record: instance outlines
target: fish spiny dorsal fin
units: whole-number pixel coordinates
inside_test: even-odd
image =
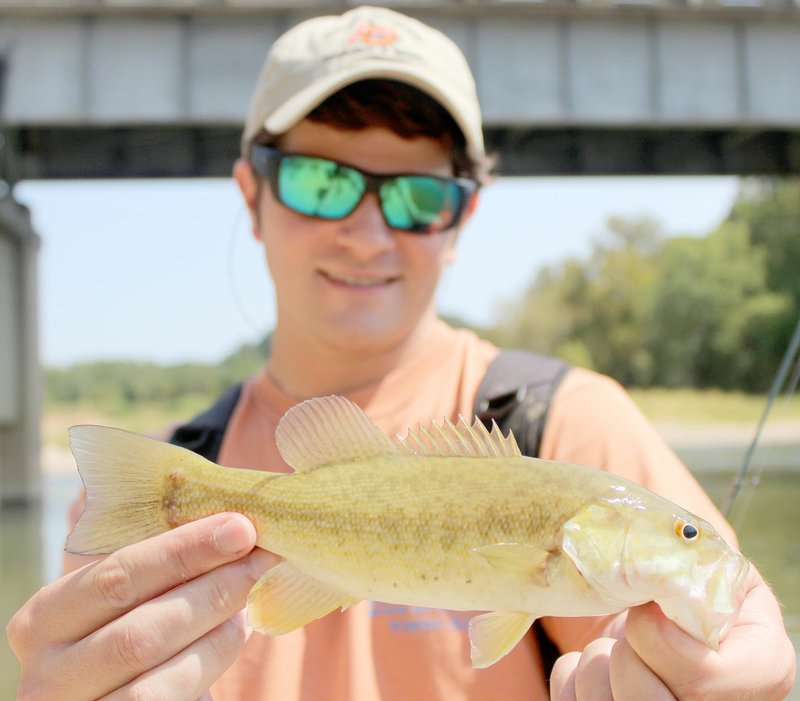
[[[292,408],[281,418],[276,429],[276,444],[283,459],[296,471],[300,471],[329,464],[398,453],[398,448],[366,415],[358,406],[346,398],[337,395],[306,400]]]
[[[511,432],[506,438],[494,421],[490,432],[477,417],[471,427],[460,414],[457,425],[446,419],[441,422],[433,422],[427,427],[419,427],[417,431],[410,431],[406,437],[398,436],[399,445],[404,452],[417,455],[443,457],[475,457],[508,458],[519,457],[521,453]]]

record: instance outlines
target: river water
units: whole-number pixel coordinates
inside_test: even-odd
[[[783,605],[785,621],[794,641],[796,650],[800,650],[800,468],[800,446],[784,450],[779,467],[765,471],[756,489],[742,495],[741,504],[750,503],[738,527],[743,552],[756,564],[773,587]],[[36,510],[5,510],[0,520],[0,622],[5,623],[19,606],[44,583],[58,577],[67,505],[78,491],[79,479],[74,474],[54,474],[45,476],[43,506]],[[718,469],[720,463],[732,464],[730,455],[719,451],[702,455],[686,454],[682,456],[690,466],[702,464],[706,469],[696,469],[695,474],[717,504],[723,504],[731,481],[731,471]],[[0,639],[0,701],[14,699],[18,676],[17,663],[3,635]],[[796,684],[788,699],[800,701],[800,684]]]

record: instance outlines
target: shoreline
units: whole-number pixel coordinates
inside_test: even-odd
[[[746,425],[725,423],[715,424],[685,424],[675,421],[655,423],[655,428],[693,473],[712,472],[730,472],[742,466],[755,435],[756,426],[751,424]],[[762,470],[778,469],[788,471],[800,471],[800,421],[784,420],[769,422],[763,429],[752,462],[752,467]]]
[[[755,426],[751,424],[711,423],[698,424],[675,421],[661,421],[653,424],[659,434],[693,471],[728,470],[740,466],[755,434]],[[760,438],[757,459],[763,468],[779,467],[792,470],[800,470],[800,420],[772,421],[765,426]],[[41,451],[42,474],[64,474],[77,473],[73,457],[68,449],[52,445],[43,445]]]
[[[653,422],[654,427],[669,445],[683,447],[740,445],[749,446],[755,436],[756,424],[718,423],[688,423],[672,420],[668,421]],[[774,420],[765,425],[759,442],[764,445],[793,445],[800,448],[800,420]]]

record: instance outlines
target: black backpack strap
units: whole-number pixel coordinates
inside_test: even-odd
[[[169,442],[188,449],[212,461],[217,459],[225,431],[242,391],[242,384],[237,384],[224,393],[210,408],[174,430]]]
[[[557,359],[519,350],[501,350],[490,366],[478,390],[474,410],[479,419],[490,429],[493,420],[504,433],[512,431],[523,454],[532,457],[538,456],[542,436],[550,402],[559,384],[571,366]],[[561,653],[555,643],[551,640],[537,619],[531,627],[538,644],[547,684],[554,665]]]
[[[512,430],[523,455],[537,458],[550,401],[559,384],[571,366],[558,359],[520,350],[501,350],[490,366],[479,388],[475,403],[475,413],[489,429],[494,420],[504,432]]]

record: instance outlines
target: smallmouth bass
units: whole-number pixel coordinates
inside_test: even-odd
[[[522,456],[512,434],[505,437],[495,425],[490,432],[480,422],[434,423],[393,441],[374,425],[359,407],[340,396],[311,399],[288,410],[276,428],[277,449],[295,472],[286,474],[221,467],[187,450],[118,429],[81,425],[70,429],[70,442],[86,491],[86,508],[66,542],[68,552],[87,555],[107,553],[199,518],[223,511],[239,511],[255,523],[258,545],[284,559],[262,576],[248,595],[248,616],[253,629],[267,635],[280,635],[363,600],[424,607],[485,612],[472,618],[469,627],[472,664],[487,668],[514,648],[537,617],[606,615],[653,600],[686,632],[716,650],[723,630],[736,612],[735,595],[747,575],[748,561],[730,548],[710,524],[623,477],[595,469]]]

